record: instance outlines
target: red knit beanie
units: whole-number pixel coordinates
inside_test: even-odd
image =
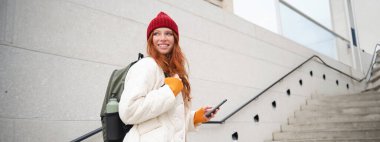
[[[163,27],[170,28],[172,30],[179,36],[177,24],[165,13],[161,11],[154,19],[152,19],[147,29],[147,39],[148,41],[149,36],[153,30],[157,29],[158,28]]]

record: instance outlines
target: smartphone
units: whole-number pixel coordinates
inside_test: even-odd
[[[212,108],[213,109],[209,111],[204,115],[209,118],[210,116],[211,118],[211,114],[214,113],[215,113],[216,109],[217,109],[227,101],[227,99],[224,100],[216,106]]]

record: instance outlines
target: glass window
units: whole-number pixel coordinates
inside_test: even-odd
[[[278,24],[275,4],[278,0],[234,0],[233,3],[234,8],[234,13],[240,17],[250,22],[267,29],[273,32],[278,33],[278,28],[277,24]]]
[[[333,34],[322,28],[296,12],[285,5],[281,3],[279,7],[280,11],[281,27],[283,36],[284,36],[303,45],[316,51],[326,55],[337,60],[336,41],[335,43],[336,38]]]

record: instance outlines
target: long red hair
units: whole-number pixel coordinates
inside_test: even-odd
[[[174,44],[172,50],[166,55],[160,54],[154,46],[153,41],[153,32],[152,32],[149,37],[147,43],[147,51],[148,55],[154,58],[156,62],[163,70],[167,75],[172,76],[175,74],[178,74],[183,83],[184,87],[182,91],[183,98],[186,105],[191,101],[191,97],[190,95],[191,89],[190,84],[188,78],[188,74],[186,70],[185,69],[185,63],[187,63],[187,61],[179,45],[178,35],[174,32],[173,31],[174,40]]]

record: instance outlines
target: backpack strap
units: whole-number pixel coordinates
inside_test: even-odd
[[[143,57],[144,59],[144,55],[142,53],[138,53],[138,60],[142,59]]]
[[[170,76],[165,72],[164,71],[165,78],[168,77]],[[162,88],[165,84],[164,82],[163,86],[162,84],[161,86]]]

